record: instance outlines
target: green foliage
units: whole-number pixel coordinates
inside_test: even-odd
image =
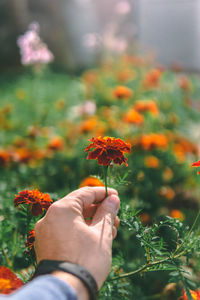
[[[200,268],[200,244],[197,212],[199,208],[199,199],[200,177],[196,176],[196,170],[190,169],[190,164],[198,158],[196,135],[199,124],[198,102],[200,89],[198,76],[192,75],[187,77],[189,84],[187,88],[181,88],[180,81],[185,74],[163,71],[157,86],[144,87],[145,78],[152,70],[152,66],[139,64],[121,59],[115,64],[103,66],[79,76],[71,78],[65,74],[57,74],[49,71],[36,77],[29,73],[0,78],[1,101],[0,106],[0,137],[1,141],[0,158],[0,265],[6,265],[20,274],[23,269],[28,267],[27,275],[23,278],[26,282],[32,271],[32,258],[25,254],[25,243],[28,230],[32,229],[38,218],[33,218],[28,224],[26,210],[14,209],[13,200],[19,191],[38,188],[42,192],[48,192],[53,200],[57,200],[78,187],[83,180],[92,174],[102,179],[104,174],[95,161],[87,161],[84,151],[90,137],[99,135],[119,137],[132,144],[132,151],[128,157],[128,169],[124,166],[114,166],[109,169],[108,185],[118,189],[121,200],[120,216],[121,222],[117,237],[113,244],[113,259],[112,270],[100,293],[100,299],[166,299],[165,288],[168,283],[176,283],[176,291],[172,299],[177,299],[185,288],[188,299],[192,299],[189,291],[199,288],[198,275]],[[125,115],[135,107],[138,101],[154,101],[158,109],[158,115],[148,111],[140,112],[143,118],[143,124],[125,122]],[[122,84],[132,90],[133,96],[127,99],[113,97],[114,90]],[[95,114],[83,110],[87,99],[91,99],[96,106]],[[154,135],[153,147],[141,142],[141,137]],[[60,137],[60,144],[52,148],[51,144],[54,137]],[[120,79],[124,70],[130,74],[130,79]],[[172,217],[174,211],[178,211],[180,219]],[[160,143],[164,135],[167,144]],[[5,159],[5,152],[10,156]]]

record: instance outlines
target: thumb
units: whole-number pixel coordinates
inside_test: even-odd
[[[114,194],[113,194],[105,198],[105,199],[98,208],[92,220],[91,226],[94,226],[102,235],[102,232],[108,236],[112,239],[112,231],[116,216],[118,212],[120,204],[120,201],[118,196]]]

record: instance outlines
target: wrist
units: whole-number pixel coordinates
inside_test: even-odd
[[[62,271],[55,271],[51,273],[51,274],[59,279],[60,279],[66,282],[67,283],[76,291],[77,297],[80,300],[89,300],[89,294],[87,289],[80,279],[73,275]]]
[[[34,278],[41,275],[48,274],[52,274],[56,272],[61,272],[60,277],[62,272],[67,274],[65,275],[72,275],[82,282],[82,283],[87,290],[88,292],[89,297],[88,299],[92,300],[96,300],[97,299],[98,291],[98,287],[96,282],[94,278],[87,269],[86,269],[82,266],[72,263],[64,261],[52,260],[44,260],[40,261],[36,268],[33,278]],[[76,287],[78,291],[80,288],[82,292],[83,290],[78,282],[80,281],[77,281],[73,280],[73,285],[78,284],[77,285]],[[68,276],[67,278],[71,280],[73,278]]]

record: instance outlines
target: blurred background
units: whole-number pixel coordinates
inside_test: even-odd
[[[173,251],[177,250],[181,242],[186,240],[185,244],[187,256],[175,263],[183,269],[179,269],[179,276],[173,271],[175,265],[157,267],[132,278],[105,284],[99,299],[129,300],[180,299],[184,289],[200,289],[200,258],[196,255],[200,252],[199,231],[188,236],[188,228],[194,228],[193,224],[200,206],[200,168],[200,75],[200,0],[0,0],[0,190],[0,254],[0,266],[7,266],[19,274],[25,273],[23,280],[27,281],[33,270],[33,260],[27,254],[26,242],[28,234],[40,216],[33,216],[28,225],[29,207],[25,212],[15,207],[13,201],[16,195],[23,190],[31,191],[37,189],[43,193],[48,193],[53,201],[59,199],[73,190],[85,186],[104,185],[104,170],[95,160],[88,160],[85,150],[91,137],[112,137],[119,138],[132,145],[132,151],[127,157],[129,167],[116,165],[110,168],[109,185],[118,189],[122,205],[119,214],[122,221],[113,248],[113,266],[111,276],[135,270],[146,263],[167,257],[171,259]],[[156,226],[164,227],[161,222],[168,224],[165,230],[158,230]],[[187,272],[183,271],[187,262]]]
[[[95,0],[0,0],[0,67],[2,72],[5,69],[12,68],[20,65],[20,58],[16,43],[17,37],[25,32],[31,22],[36,21],[40,24],[40,33],[45,43],[47,43],[50,49],[54,54],[55,58],[54,65],[60,68],[74,70],[82,69],[97,64],[105,53],[116,54],[126,52],[151,52],[159,63],[169,66],[179,63],[184,69],[198,71],[200,68],[200,23],[199,19],[200,11],[200,0]]]

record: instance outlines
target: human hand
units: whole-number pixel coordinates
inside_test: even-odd
[[[38,263],[42,259],[57,260],[62,260],[78,264],[86,268],[93,276],[96,280],[99,289],[101,287],[109,272],[111,264],[112,246],[112,241],[116,234],[119,220],[116,216],[118,211],[120,202],[118,196],[117,191],[113,189],[108,189],[108,197],[105,198],[105,187],[84,187],[69,194],[60,200],[57,201],[50,206],[45,216],[35,224],[35,249]],[[91,218],[86,221],[85,218]]]

